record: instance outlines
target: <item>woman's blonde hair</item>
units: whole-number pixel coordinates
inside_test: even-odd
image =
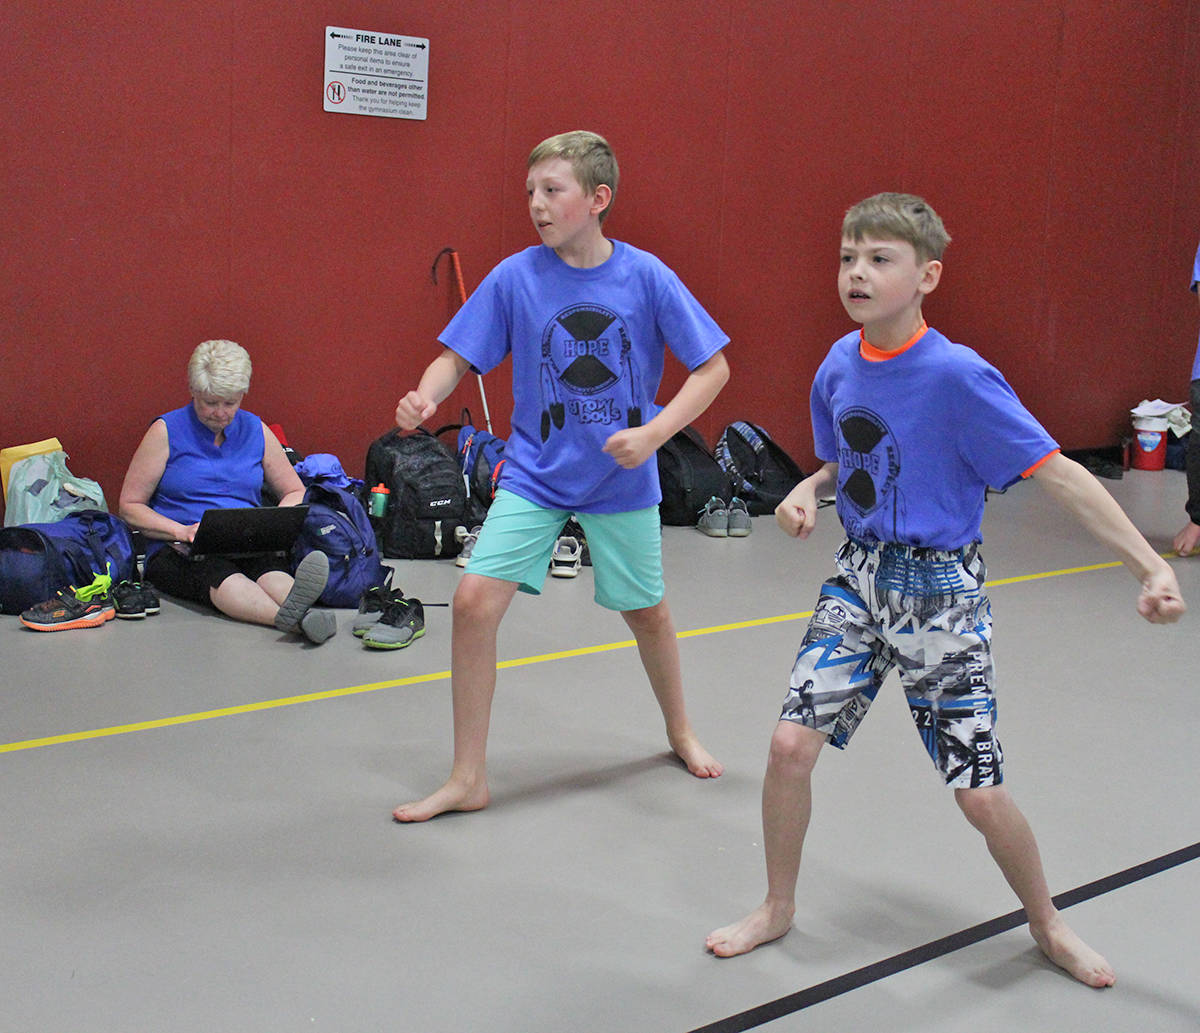
[[[193,395],[205,394],[225,399],[244,395],[249,387],[252,369],[249,354],[243,347],[229,340],[211,340],[200,343],[193,352],[188,364],[188,381],[190,390]]]

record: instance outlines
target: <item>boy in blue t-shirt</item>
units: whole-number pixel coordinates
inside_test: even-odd
[[[593,133],[573,132],[549,138],[530,153],[526,185],[530,214],[543,244],[517,253],[495,267],[438,338],[445,347],[396,407],[396,423],[410,430],[431,417],[469,369],[484,373],[512,355],[514,404],[502,486],[495,496],[453,601],[452,666],[454,761],[448,781],[431,796],[395,809],[397,822],[422,821],[448,810],[478,810],[489,802],[484,759],[496,676],[496,641],[499,624],[518,589],[537,594],[547,574],[553,547],[568,517],[574,512],[586,535],[594,573],[596,602],[621,613],[631,630],[665,721],[670,746],[697,778],[718,777],[723,769],[700,744],[686,715],[677,642],[663,587],[656,450],[706,409],[729,378],[722,350],[729,340],[666,265],[647,253],[604,236],[602,228],[617,189],[618,167],[607,141]],[[664,344],[691,372],[678,392],[661,410],[655,401],[664,366]]]
[[[814,527],[819,499],[833,490],[848,538],[837,554],[838,573],[825,583],[793,668],[788,695],[772,740],[762,803],[768,887],[765,903],[740,921],[709,934],[706,946],[718,956],[738,955],[785,934],[791,925],[801,854],[811,809],[811,773],[825,742],[844,749],[889,671],[898,667],[910,709],[930,756],[1025,908],[1033,936],[1045,954],[1077,979],[1096,987],[1114,983],[1113,969],[1068,927],[1052,903],[1032,832],[1004,786],[992,688],[991,617],[979,548],[985,490],[1032,476],[1101,541],[1116,552],[1142,584],[1138,613],[1153,623],[1175,622],[1185,610],[1174,574],[1093,476],[1062,454],[997,371],[972,351],[926,327],[921,300],[937,286],[948,236],[933,209],[913,195],[879,194],[849,209],[843,227],[838,285],[843,306],[862,329],[836,342],[816,375],[811,395],[814,442],[824,466],[796,486],[775,511],[786,533],[805,539]]]

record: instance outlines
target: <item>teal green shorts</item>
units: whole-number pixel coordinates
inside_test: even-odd
[[[574,513],[586,537],[594,575],[594,599],[601,607],[622,612],[650,607],[662,601],[664,594],[661,543],[661,525],[657,505],[640,510],[601,514]],[[467,564],[466,572],[517,583],[522,591],[539,595],[546,578],[555,543],[572,511],[546,509],[500,488],[492,504]]]

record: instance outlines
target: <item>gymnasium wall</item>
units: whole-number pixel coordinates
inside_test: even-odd
[[[993,360],[1066,448],[1113,444],[1126,432],[1128,408],[1147,395],[1183,400],[1197,331],[1196,300],[1185,290],[1200,227],[1200,135],[1186,102],[1200,95],[1200,0],[1082,0],[817,2],[648,0],[644,3],[416,0],[403,4],[301,0],[212,0],[205,4],[66,0],[8,7],[0,40],[4,71],[0,445],[59,436],[77,473],[99,478],[114,505],[128,459],[152,417],[187,400],[185,360],[199,340],[228,336],[250,349],[256,369],[245,407],[282,426],[299,452],[332,451],[359,475],[367,443],[388,428],[397,395],[414,384],[457,300],[448,264],[433,284],[430,266],[443,246],[458,249],[469,291],[501,257],[536,241],[524,204],[525,155],[540,138],[568,128],[595,128],[614,143],[624,174],[608,233],[655,252],[676,270],[732,337],[730,385],[699,425],[710,438],[731,418],[763,422],[807,467],[813,460],[806,405],[811,378],[830,342],[850,328],[835,294],[837,231],[846,206],[883,188],[922,193],[937,207],[954,237],[941,285],[926,309],[930,322]],[[324,113],[323,30],[329,24],[431,39],[427,121]],[[493,422],[507,432],[507,365],[485,378]],[[444,405],[447,421],[465,403],[482,415],[473,378]]]

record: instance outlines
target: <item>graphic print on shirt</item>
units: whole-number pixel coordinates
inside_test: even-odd
[[[541,420],[541,440],[548,440],[552,428],[562,430],[568,414],[575,423],[636,427],[642,423],[641,405],[637,397],[631,343],[624,321],[612,310],[598,304],[585,303],[568,306],[549,321],[542,335],[540,381],[542,407]]]
[[[839,461],[839,516],[848,535],[861,540],[900,540],[905,519],[903,498],[896,485],[901,467],[899,444],[884,420],[871,410],[858,407],[845,410],[838,418]],[[889,516],[877,534],[867,530],[868,524],[878,511]]]

